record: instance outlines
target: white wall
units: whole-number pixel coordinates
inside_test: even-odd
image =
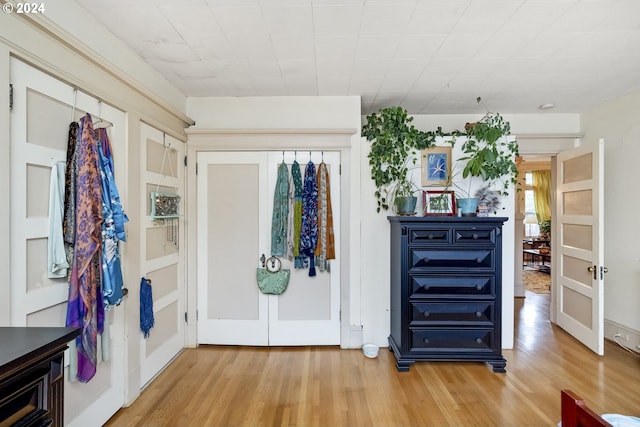
[[[640,92],[612,101],[586,111],[581,114],[581,130],[584,134],[584,139],[590,141],[604,138],[605,185],[604,192],[605,209],[604,207],[605,265],[609,271],[605,276],[604,300],[605,320],[609,327],[605,326],[605,335],[610,338],[616,330],[611,324],[624,329],[631,334],[633,347],[640,344],[640,247],[635,238],[638,234],[638,214],[640,203],[638,184],[640,180],[640,168],[637,163],[640,158]]]

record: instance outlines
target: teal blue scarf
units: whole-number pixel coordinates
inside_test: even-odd
[[[271,255],[278,256],[282,256],[286,255],[287,245],[288,207],[289,182],[288,175],[288,167],[283,161],[278,168],[278,175],[274,193],[271,235]]]

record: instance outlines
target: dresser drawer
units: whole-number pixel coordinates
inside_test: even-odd
[[[495,337],[493,328],[455,328],[427,329],[411,328],[410,333],[410,352],[416,352],[429,351],[437,354],[438,352],[447,353],[456,352],[454,353],[467,352],[480,353],[485,352],[489,353],[493,352]]]
[[[451,297],[474,298],[494,298],[495,294],[495,277],[492,275],[476,275],[472,276],[452,275],[447,276],[433,275],[423,275],[409,274],[410,298],[434,298]]]
[[[495,319],[494,314],[494,302],[491,300],[487,301],[451,302],[411,302],[411,311],[410,326],[422,326],[449,325],[453,326],[456,324],[492,326]]]
[[[457,268],[493,270],[495,264],[493,248],[471,248],[467,249],[441,248],[409,248],[409,270],[425,268],[434,269],[444,269],[450,271]]]
[[[494,243],[496,234],[496,228],[474,228],[454,228],[454,243],[458,244],[461,243]]]
[[[433,228],[427,229],[413,228],[409,229],[408,235],[410,244],[420,244],[422,243],[431,245],[436,244],[452,244],[452,230],[449,228],[442,228]]]

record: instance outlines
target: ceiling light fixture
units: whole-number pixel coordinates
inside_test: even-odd
[[[546,104],[541,104],[538,108],[541,110],[546,110],[551,109],[555,107],[555,104],[553,103],[544,103]]]

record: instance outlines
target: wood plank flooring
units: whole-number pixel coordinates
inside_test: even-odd
[[[560,418],[560,390],[567,387],[579,394],[596,413],[618,413],[640,416],[640,359],[611,342],[606,342],[604,358],[597,356],[548,320],[549,296],[526,292],[526,298],[516,298],[516,348],[503,352],[507,362],[507,374],[496,374],[484,363],[423,362],[412,365],[410,372],[397,373],[392,353],[382,348],[377,359],[366,359],[360,350],[342,350],[336,347],[267,348],[222,346],[202,346],[196,349],[187,349],[148,386],[130,407],[121,409],[106,426],[378,426],[556,426]]]

